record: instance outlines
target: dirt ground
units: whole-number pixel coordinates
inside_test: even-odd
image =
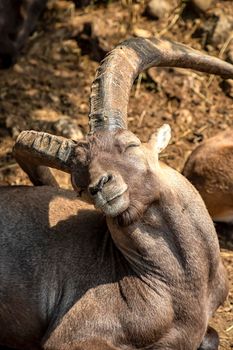
[[[38,26],[17,63],[9,70],[0,72],[0,185],[30,184],[27,178],[18,167],[11,154],[12,145],[19,132],[25,129],[32,129],[46,131],[76,139],[81,137],[87,131],[90,88],[99,62],[107,52],[119,42],[130,36],[164,36],[185,43],[214,55],[222,57],[233,63],[233,1],[213,1],[211,8],[204,13],[196,11],[184,1],[171,1],[175,8],[167,15],[159,19],[149,18],[145,12],[146,2],[126,0],[100,3],[77,10],[71,1],[54,0],[48,2],[48,6]],[[162,155],[162,160],[178,170],[182,170],[184,163],[191,151],[203,140],[221,131],[233,126],[233,85],[218,78],[179,69],[157,69],[153,68],[139,76],[133,87],[129,107],[129,127],[145,142],[151,133],[163,123],[169,123],[172,128],[173,137],[171,143]],[[223,260],[229,274],[231,292],[227,301],[217,312],[212,323],[220,333],[221,343],[221,350],[233,350],[233,234],[225,227],[218,225]],[[63,187],[70,187],[69,179],[61,175],[59,180]]]

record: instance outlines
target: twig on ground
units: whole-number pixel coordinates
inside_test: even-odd
[[[142,125],[144,118],[146,114],[146,112],[144,109],[139,118],[138,125],[137,127],[140,128]]]
[[[136,99],[139,95],[139,93],[142,79],[143,73],[140,73],[138,77],[137,84],[136,83],[135,97]]]
[[[233,33],[230,33],[230,34],[227,39],[224,43],[221,49],[220,49],[218,57],[221,58],[222,58],[231,41],[233,40]],[[207,87],[209,88],[216,76],[212,75],[207,82]]]
[[[230,327],[226,329],[226,332],[228,332],[232,330],[233,330],[233,325],[230,326]]]
[[[170,23],[163,29],[159,32],[158,33],[158,37],[160,37],[167,33],[177,22],[180,18],[183,11],[186,5],[186,3],[185,1],[181,1],[180,5],[175,9],[175,13],[172,17]]]
[[[18,165],[15,161],[15,163],[11,163],[6,165],[0,166],[0,172],[3,171],[16,167]]]

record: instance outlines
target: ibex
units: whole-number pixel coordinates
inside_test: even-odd
[[[194,150],[186,162],[184,168],[183,173],[198,190],[202,197],[213,220],[233,224],[233,130],[229,129],[205,141]]]
[[[35,28],[38,19],[40,15],[45,7],[47,0],[0,0],[0,68],[7,68],[11,66],[15,61],[20,52],[24,46],[29,36]]]
[[[229,293],[226,274],[220,258],[219,246],[214,226],[202,199],[194,187],[180,174],[171,168],[159,162],[158,155],[168,144],[170,137],[170,129],[168,125],[163,126],[144,144],[131,132],[127,130],[127,107],[132,84],[138,73],[151,66],[167,66],[191,68],[229,78],[233,77],[233,67],[229,64],[174,42],[166,40],[134,38],[121,43],[106,57],[100,66],[92,86],[90,105],[90,131],[84,140],[75,141],[35,131],[23,131],[15,143],[14,155],[34,184],[50,186],[20,187],[2,187],[0,207],[1,258],[0,295],[0,345],[17,349],[74,350],[118,350],[142,349],[147,350],[205,350],[218,348],[218,334],[207,325],[210,318]],[[49,171],[45,172],[46,167],[57,168],[71,174],[72,182],[75,192],[56,188],[56,182]],[[79,197],[89,200],[98,209],[77,199],[77,192]]]

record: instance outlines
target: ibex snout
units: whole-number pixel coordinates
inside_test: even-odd
[[[90,196],[94,196],[98,194],[98,192],[101,192],[103,188],[108,182],[112,180],[113,176],[111,174],[107,174],[102,176],[95,182],[96,183],[90,185],[89,188],[89,193],[92,195]]]
[[[120,173],[115,171],[109,172],[98,172],[90,174],[91,182],[88,188],[88,192],[95,207],[103,211],[106,215],[115,216],[127,209],[129,205],[129,196],[127,191],[128,187]]]

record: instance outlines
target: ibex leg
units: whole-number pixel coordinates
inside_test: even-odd
[[[219,344],[219,338],[218,334],[216,330],[209,326],[202,342],[198,350],[218,350]]]

